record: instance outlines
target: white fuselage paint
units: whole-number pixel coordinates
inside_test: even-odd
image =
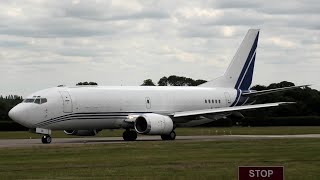
[[[74,87],[58,87],[47,89],[34,93],[26,98],[31,98],[34,96],[39,96],[47,98],[47,102],[43,104],[25,103],[21,103],[16,107],[16,111],[33,112],[32,114],[23,114],[21,118],[17,117],[17,119],[21,119],[18,123],[30,128],[38,128],[38,127],[55,130],[76,129],[104,129],[123,128],[126,124],[125,120],[128,119],[128,115],[147,113],[153,113],[169,115],[175,112],[197,110],[224,107],[229,107],[236,100],[237,92],[235,89],[226,88],[196,87],[175,87],[171,86],[167,87],[137,86],[128,87],[120,86],[78,86]],[[176,123],[183,123],[190,124],[191,119],[172,119]]]

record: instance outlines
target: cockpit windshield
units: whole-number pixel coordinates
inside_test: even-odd
[[[42,98],[39,96],[35,96],[32,98],[28,98],[23,101],[25,103],[31,103],[42,104],[47,102],[47,99],[46,98]]]
[[[26,99],[22,102],[29,103],[33,103],[35,99],[31,98],[33,99]]]
[[[40,98],[36,98],[34,102],[34,103],[38,104],[42,103],[41,102]]]

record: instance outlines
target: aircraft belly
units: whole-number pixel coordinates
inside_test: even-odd
[[[91,129],[109,129],[118,128],[115,126],[115,122],[118,121],[119,121],[123,122],[125,118],[119,118],[115,117],[113,120],[113,118],[103,119],[75,119],[59,122],[54,123],[41,127],[44,128],[45,128],[53,130],[59,130],[72,129],[76,130]]]

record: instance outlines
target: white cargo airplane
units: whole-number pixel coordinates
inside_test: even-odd
[[[163,140],[174,140],[176,136],[174,129],[178,126],[192,126],[206,123],[223,118],[241,110],[278,106],[287,102],[270,103],[266,104],[248,105],[248,99],[253,96],[296,88],[304,86],[298,86],[261,91],[253,91],[249,90],[252,80],[254,65],[259,34],[259,30],[255,29],[250,29],[245,37],[227,70],[223,76],[196,87],[180,87],[164,86],[160,87],[142,86],[133,87],[115,86],[94,86],[56,87],[43,90],[34,93],[29,96],[21,103],[10,110],[9,115],[11,119],[39,134],[43,134],[42,143],[51,143],[51,130],[62,130],[69,135],[95,135],[103,129],[115,129],[124,128],[123,139],[127,141],[131,141],[136,140],[137,134],[160,135]]]

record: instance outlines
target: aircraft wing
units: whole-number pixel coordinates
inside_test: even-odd
[[[284,91],[292,89],[296,89],[299,88],[304,87],[304,88],[309,86],[311,85],[302,85],[298,86],[294,86],[281,88],[272,89],[257,91],[252,91],[244,92],[240,95],[249,97],[252,96],[256,96],[272,93],[277,92]]]
[[[177,112],[173,113],[173,117],[182,117],[196,115],[201,115],[208,114],[219,113],[235,111],[252,109],[261,108],[278,106],[282,104],[291,104],[295,102],[278,102],[276,103],[258,104],[252,105],[238,106],[232,107],[228,107],[212,109],[207,109],[199,110],[187,111]]]

